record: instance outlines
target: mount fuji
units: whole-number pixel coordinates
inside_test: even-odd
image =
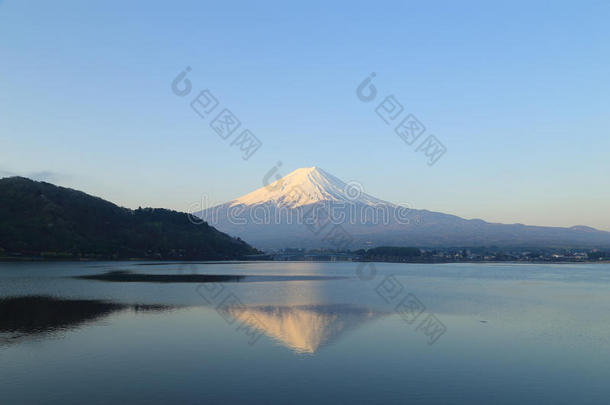
[[[583,226],[567,228],[491,223],[478,219],[464,219],[457,216],[399,205],[376,198],[363,192],[362,186],[355,182],[345,182],[318,167],[297,169],[279,180],[229,202],[193,214],[222,231],[241,238],[260,249],[306,248],[356,249],[384,245],[430,247],[464,247],[481,246],[528,247],[610,247],[610,233]]]

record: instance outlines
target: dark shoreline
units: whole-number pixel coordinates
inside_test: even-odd
[[[126,271],[113,271],[100,274],[76,276],[70,277],[75,279],[125,283],[134,282],[165,283],[210,283],[233,282],[258,282],[281,281],[309,281],[332,280],[346,279],[346,277],[328,276],[272,275],[228,275],[206,274],[150,274],[134,273]]]

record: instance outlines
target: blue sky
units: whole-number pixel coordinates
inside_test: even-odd
[[[582,224],[610,230],[609,150],[610,146],[610,2],[311,2],[290,5],[283,2],[152,2],[18,1],[0,1],[0,176],[13,173],[39,178],[92,193],[127,207],[154,206],[185,210],[205,194],[210,201],[227,201],[261,186],[264,174],[280,160],[283,174],[300,167],[317,165],[346,181],[359,180],[369,194],[397,203],[497,222],[566,226]],[[263,142],[263,146],[247,161],[188,106],[192,95],[207,88]],[[403,142],[373,111],[386,95],[392,95],[448,148],[436,165],[427,166],[425,156]],[[356,96],[356,86],[373,71],[379,96],[373,103],[361,103]],[[184,98],[172,94],[171,81],[188,65],[194,93]]]

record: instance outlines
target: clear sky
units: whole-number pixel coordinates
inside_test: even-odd
[[[567,226],[582,224],[610,230],[610,132],[610,2],[594,2],[421,2],[270,2],[46,1],[0,0],[0,175],[20,174],[79,189],[128,207],[153,206],[185,210],[205,194],[210,201],[228,201],[261,186],[263,176],[280,160],[282,175],[304,166],[318,166],[344,180],[359,180],[369,194],[397,203],[496,222]],[[207,88],[264,143],[247,162],[229,141],[222,140],[188,105],[195,94]],[[428,166],[424,155],[405,143],[375,114],[375,108],[386,95],[394,95],[408,113],[414,114],[448,149],[436,165]],[[376,101],[364,104],[356,96],[356,86],[373,71],[378,95]],[[193,92],[183,98],[173,94],[170,82],[188,65]]]

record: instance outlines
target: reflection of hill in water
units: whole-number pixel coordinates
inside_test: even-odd
[[[238,307],[229,310],[236,318],[299,353],[314,353],[320,348],[340,338],[343,334],[383,315],[384,314],[360,307],[348,305],[312,305],[280,306],[262,305],[258,306]],[[144,305],[130,305],[100,300],[64,299],[45,296],[24,296],[22,297],[0,298],[0,345],[16,343],[40,336],[46,336],[82,327],[121,311],[130,311],[143,312],[168,310],[173,307]]]
[[[23,296],[23,297],[0,298],[0,343],[11,343],[25,337],[39,335],[72,329],[107,316],[115,312],[124,310],[147,311],[165,310],[169,307],[140,305],[131,305],[95,300],[62,299],[45,296]]]
[[[303,353],[314,353],[321,347],[332,342],[349,330],[355,329],[367,322],[379,317],[383,314],[359,307],[344,305],[333,305],[331,306],[262,306],[242,308],[232,310],[233,315],[252,327],[257,329],[295,351]]]

